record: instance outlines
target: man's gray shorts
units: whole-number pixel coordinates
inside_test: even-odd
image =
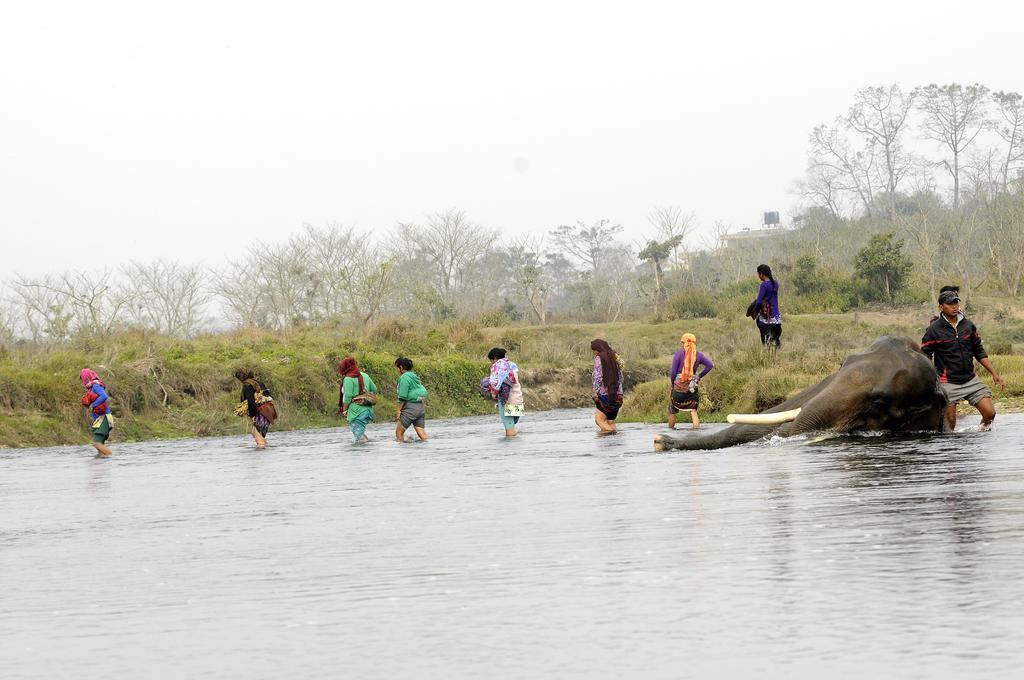
[[[940,383],[950,405],[954,405],[962,400],[967,400],[971,406],[976,406],[983,399],[992,396],[992,392],[988,386],[981,382],[979,378],[975,375],[968,381],[962,384],[946,383]]]
[[[406,428],[413,426],[422,428],[425,427],[425,406],[423,402],[405,402],[402,406],[399,418],[401,425]]]

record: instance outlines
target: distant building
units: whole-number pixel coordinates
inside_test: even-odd
[[[776,211],[765,211],[762,216],[762,226],[756,229],[744,228],[737,232],[729,234],[725,234],[720,237],[720,246],[727,248],[735,248],[740,247],[747,243],[761,239],[772,237],[782,231],[780,224],[780,213]]]
[[[721,235],[720,240],[722,246],[728,248],[742,247],[744,244],[761,239],[774,237],[781,233],[783,229],[776,227],[768,227],[754,229],[748,228],[744,228],[737,232]]]

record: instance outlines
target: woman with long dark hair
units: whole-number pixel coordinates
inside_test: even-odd
[[[754,306],[756,315],[755,319],[759,328],[762,344],[767,346],[770,342],[777,348],[781,346],[782,323],[778,297],[779,285],[774,278],[770,267],[766,264],[760,264],[756,269],[760,284]]]
[[[272,399],[264,383],[256,379],[254,372],[249,368],[243,367],[235,370],[234,377],[242,383],[241,402],[236,409],[236,414],[240,416],[247,416],[250,432],[254,439],[257,449],[265,449],[267,445],[266,437],[272,422],[268,415],[276,419],[276,411],[274,406],[264,407],[264,403],[272,403]]]
[[[596,408],[595,422],[604,434],[617,431],[615,421],[623,402],[623,373],[619,357],[605,340],[595,339],[591,343],[594,360],[592,379],[592,397]]]

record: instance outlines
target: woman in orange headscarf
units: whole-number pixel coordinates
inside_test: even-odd
[[[670,374],[671,383],[668,422],[669,428],[674,429],[676,424],[676,414],[682,410],[690,413],[693,429],[699,428],[700,422],[698,414],[699,396],[699,382],[715,367],[710,359],[697,350],[696,337],[690,333],[686,333],[681,336],[681,348],[674,353]],[[698,366],[703,367],[699,374],[695,372]]]

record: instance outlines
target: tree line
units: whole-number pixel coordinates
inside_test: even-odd
[[[622,239],[623,227],[607,219],[557,226],[542,237],[504,237],[499,230],[474,223],[462,210],[452,209],[426,215],[422,221],[397,224],[392,230],[376,231],[338,224],[316,227],[309,225],[280,243],[252,243],[237,257],[218,267],[159,260],[148,262],[132,261],[118,268],[92,269],[33,277],[17,273],[3,285],[0,309],[0,331],[4,340],[54,345],[80,335],[101,335],[123,330],[143,329],[180,337],[231,327],[278,329],[312,326],[365,327],[384,317],[402,317],[436,323],[466,317],[490,323],[621,320],[662,304],[668,292],[664,272],[684,261],[689,250],[685,237],[693,231],[694,219],[677,208],[656,208],[650,214],[651,239],[633,245]]]
[[[851,268],[851,255],[874,235],[891,234],[891,242],[905,249],[910,266],[893,280],[902,284],[884,289],[884,299],[893,303],[913,285],[932,294],[944,283],[955,281],[966,298],[979,291],[1017,297],[1024,283],[1024,98],[1017,92],[993,90],[983,84],[931,84],[906,90],[898,84],[865,87],[857,91],[848,110],[831,123],[815,126],[809,137],[807,170],[794,189],[804,200],[799,229],[787,239],[790,256],[781,258],[790,267],[802,255],[833,271]]]
[[[842,311],[870,302],[924,301],[945,283],[958,283],[966,300],[978,291],[1017,297],[1024,286],[1024,103],[1020,94],[955,83],[905,89],[895,84],[858,89],[848,110],[809,133],[807,170],[792,189],[802,202],[790,228],[734,248],[720,238],[703,249],[695,246],[696,217],[675,206],[652,208],[641,240],[626,241],[622,225],[605,218],[555,226],[541,236],[508,235],[499,229],[478,224],[454,207],[383,231],[336,224],[305,227],[282,242],[250,244],[239,256],[215,267],[166,261],[130,262],[117,269],[89,270],[33,277],[16,274],[0,288],[0,340],[52,344],[80,335],[141,328],[179,337],[240,326],[279,329],[324,325],[360,329],[392,316],[434,324],[469,318],[484,324],[614,321],[642,317],[712,316],[748,293],[756,265],[766,261],[787,286],[791,311]],[[729,225],[715,223],[716,237],[730,231]]]

